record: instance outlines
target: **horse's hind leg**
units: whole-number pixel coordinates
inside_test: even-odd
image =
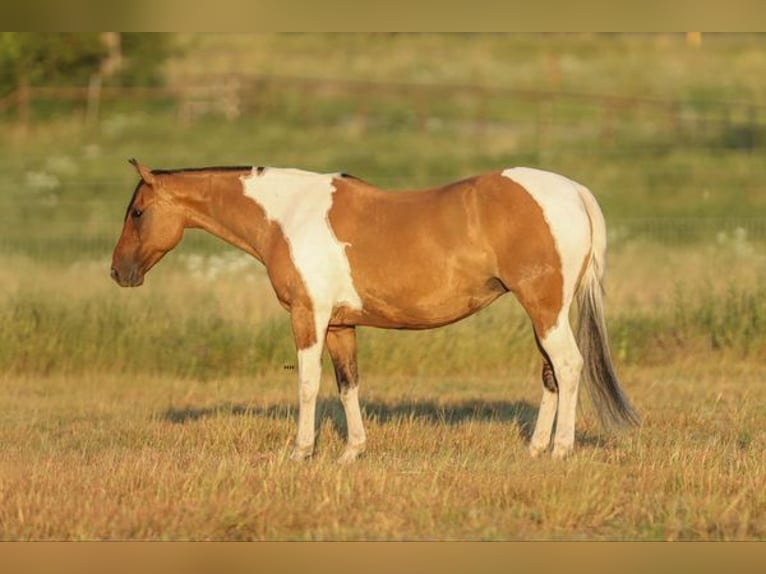
[[[569,310],[571,301],[562,301],[561,279],[548,275],[541,275],[516,287],[514,293],[532,321],[536,338],[544,361],[542,376],[543,382],[543,394],[535,428],[530,444],[530,453],[535,456],[547,450],[555,421],[553,457],[563,458],[572,450],[574,442],[574,429],[579,381],[583,363],[575,338],[569,323]]]
[[[539,339],[539,343],[552,367],[558,389],[558,407],[555,411],[557,416],[554,441],[553,456],[557,458],[563,458],[572,451],[574,444],[575,422],[579,382],[583,364],[583,360],[576,343],[575,338],[569,323],[567,310],[565,309],[560,313],[558,322]],[[554,409],[550,404],[555,404],[555,394],[545,389],[537,424],[544,421],[546,426],[540,429],[539,442],[534,441],[538,433],[537,427],[530,447],[534,453],[544,439],[549,439],[552,419],[539,420],[542,416],[548,417]]]
[[[537,456],[546,451],[549,445],[558,404],[558,387],[552,365],[542,349],[543,355],[542,380],[542,398],[535,426],[534,432],[531,439],[529,449],[532,456]]]
[[[336,329],[329,329],[326,336],[326,346],[333,363],[337,383],[346,418],[348,436],[346,448],[339,460],[340,464],[354,461],[365,449],[366,441],[366,435],[363,424],[358,397],[358,377],[356,357],[356,344],[355,329],[351,327]]]

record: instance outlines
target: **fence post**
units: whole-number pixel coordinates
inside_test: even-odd
[[[87,92],[86,115],[86,126],[92,126],[97,123],[99,112],[101,85],[101,76],[98,74],[93,74],[90,78]]]
[[[545,97],[538,98],[537,111],[537,150],[539,154],[544,153],[550,142],[550,129],[552,122],[552,103],[549,98]]]
[[[30,101],[30,92],[28,80],[26,77],[22,77],[20,81],[17,93],[18,119],[19,126],[22,132],[26,132],[29,125],[30,113],[29,115]]]
[[[483,145],[485,139],[488,131],[489,117],[489,96],[486,89],[478,89],[477,95],[478,99],[478,110],[476,122],[478,139],[479,141],[479,146]]]
[[[749,151],[752,152],[754,148],[760,146],[760,131],[758,127],[758,108],[754,105],[749,105],[748,117],[750,140],[750,147]]]
[[[427,95],[422,88],[416,90],[416,119],[418,128],[421,133],[425,133],[427,131],[429,111],[428,100]]]
[[[356,117],[353,122],[356,129],[360,135],[365,135],[367,132],[369,121],[370,111],[369,104],[370,94],[368,93],[368,89],[359,88],[355,95],[357,104],[356,109]]]
[[[677,138],[680,133],[680,104],[676,101],[670,101],[668,105],[668,127],[669,133],[676,134]]]

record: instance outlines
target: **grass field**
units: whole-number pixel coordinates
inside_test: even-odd
[[[287,460],[293,430],[294,388],[288,377],[233,378],[207,382],[169,377],[102,375],[31,377],[4,375],[2,434],[4,457],[0,479],[0,531],[5,539],[369,539],[762,539],[766,531],[766,497],[764,493],[763,368],[738,362],[696,362],[660,367],[622,368],[625,385],[645,418],[640,430],[621,437],[604,437],[587,417],[578,425],[579,443],[576,454],[565,463],[528,457],[525,445],[536,408],[537,388],[528,377],[420,377],[416,380],[368,375],[364,381],[364,410],[370,438],[370,454],[351,467],[339,467],[334,461],[342,446],[340,410],[326,383],[320,404],[319,454],[310,463],[297,465]]]
[[[231,263],[212,280],[200,272],[221,263],[179,259],[155,270],[140,290],[124,291],[110,284],[102,264],[47,269],[19,260],[10,263],[19,273],[3,285],[2,387],[0,437],[5,453],[0,470],[0,534],[3,538],[328,539],[752,539],[766,534],[766,497],[763,493],[766,401],[763,276],[722,248],[688,252],[632,244],[612,253],[609,302],[612,342],[624,386],[644,418],[640,429],[623,435],[604,434],[586,402],[581,410],[576,456],[564,463],[529,459],[526,446],[537,409],[539,361],[526,320],[509,296],[467,321],[438,331],[416,333],[363,330],[359,335],[363,410],[369,434],[369,453],[351,469],[334,463],[342,448],[345,427],[329,365],[324,365],[317,458],[302,466],[289,462],[296,413],[295,362],[286,314],[279,309],[258,267]]]
[[[508,130],[523,110],[498,111],[499,127],[478,135],[446,121],[423,129],[406,112],[407,96],[379,108],[380,117],[363,133],[348,125],[346,94],[299,114],[289,98],[231,124],[213,116],[183,125],[171,110],[104,103],[99,125],[86,127],[74,113],[49,114],[22,131],[8,118],[0,122],[0,446],[0,539],[382,540],[483,539],[766,539],[766,424],[766,253],[763,241],[744,229],[716,229],[716,219],[762,219],[766,205],[762,151],[728,146],[725,132],[689,146],[679,134],[645,128],[642,115],[624,115],[615,145],[605,146],[570,122],[585,108],[556,108],[562,126],[543,147],[532,129]],[[429,332],[360,331],[361,404],[368,433],[368,452],[356,465],[337,466],[346,428],[328,362],[319,399],[318,455],[305,465],[289,462],[297,408],[294,352],[288,321],[259,265],[228,247],[192,234],[149,275],[142,289],[121,290],[108,279],[109,255],[136,179],[126,160],[134,156],[155,167],[252,163],[350,172],[389,188],[433,185],[489,169],[526,163],[564,173],[587,183],[602,204],[610,231],[606,303],[612,350],[623,385],[643,418],[640,428],[624,434],[604,433],[586,400],[581,405],[575,456],[564,462],[530,458],[526,451],[539,400],[539,358],[528,321],[510,295],[462,323]],[[766,89],[759,68],[764,40],[759,36],[710,36],[699,50],[686,46],[682,36],[292,36],[182,36],[185,51],[167,66],[170,82],[228,66],[268,74],[330,76],[384,82],[449,82],[712,101],[735,98],[758,102]],[[638,218],[707,218],[692,236],[673,240],[635,233],[631,225]],[[438,104],[444,117],[461,118],[464,103],[444,98]]]

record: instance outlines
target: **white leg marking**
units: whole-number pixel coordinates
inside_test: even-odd
[[[294,460],[301,460],[310,457],[313,453],[315,438],[316,401],[320,383],[322,345],[319,341],[310,347],[298,351],[299,397],[299,411],[297,437],[293,453],[291,457]]]
[[[549,445],[557,409],[558,399],[557,393],[550,391],[543,386],[543,394],[536,422],[534,432],[530,444],[529,449],[532,456],[537,456],[546,451]]]
[[[342,455],[339,460],[340,463],[346,463],[354,461],[365,449],[366,445],[366,435],[362,419],[358,396],[358,386],[343,389],[340,396],[344,409],[347,423],[348,433],[347,445]]]
[[[540,341],[548,356],[553,366],[558,386],[558,403],[556,429],[554,440],[553,457],[558,458],[563,458],[571,452],[574,445],[575,423],[579,382],[583,364],[583,360],[578,348],[567,317],[567,308],[561,312],[558,323]]]

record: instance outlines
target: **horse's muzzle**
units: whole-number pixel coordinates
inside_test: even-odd
[[[135,287],[140,286],[143,282],[143,275],[139,273],[134,268],[130,273],[121,272],[114,266],[112,266],[110,274],[112,279],[119,285],[122,287]]]

